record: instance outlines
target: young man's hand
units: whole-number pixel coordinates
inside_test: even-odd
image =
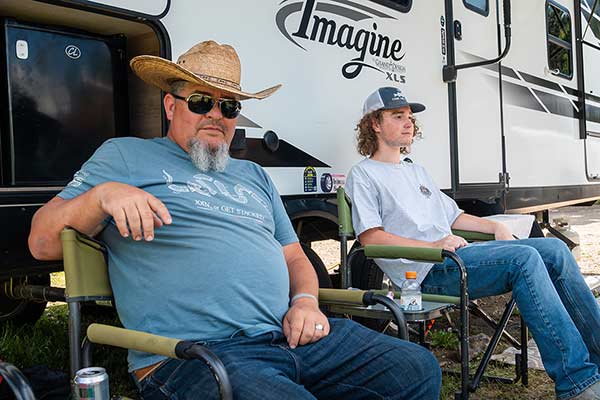
[[[514,240],[514,237],[511,232],[507,227],[507,226],[499,222],[496,222],[496,228],[494,231],[495,240]]]
[[[107,182],[96,187],[98,204],[105,213],[113,217],[118,230],[123,237],[132,236],[134,240],[140,240],[144,239],[150,242],[154,237],[154,229],[162,227],[165,224],[170,224],[172,219],[166,207],[159,199],[145,191],[133,186],[116,182]]]
[[[329,334],[330,330],[328,319],[320,310],[316,301],[311,298],[301,298],[294,301],[283,320],[283,332],[287,339],[289,345],[292,349],[299,345],[303,345],[317,341]],[[321,327],[324,329],[316,329]]]
[[[462,247],[467,246],[468,242],[463,238],[459,236],[453,235],[452,234],[432,243],[432,247],[439,248],[449,251],[453,252]]]

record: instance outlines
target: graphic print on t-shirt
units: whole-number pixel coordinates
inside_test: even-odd
[[[162,171],[168,189],[177,194],[189,193],[200,194],[202,198],[196,198],[192,199],[196,208],[237,218],[249,219],[262,224],[265,220],[265,215],[257,210],[261,210],[270,211],[269,204],[250,189],[239,182],[233,186],[233,193],[220,181],[210,176],[200,173],[192,176],[192,180],[188,180],[185,185],[181,185],[175,184],[172,175],[163,169]],[[235,207],[225,204],[226,198],[240,205],[240,207]],[[261,206],[259,207],[253,207],[253,202]],[[246,208],[241,206],[246,204]]]
[[[425,185],[421,184],[419,188],[420,192],[426,197],[429,199],[430,198],[432,194],[431,192]]]

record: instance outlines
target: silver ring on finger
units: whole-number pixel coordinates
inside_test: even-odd
[[[315,323],[315,330],[318,331],[324,331],[324,325],[320,324],[321,323],[317,323],[316,325]]]

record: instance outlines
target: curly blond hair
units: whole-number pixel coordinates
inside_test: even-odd
[[[382,120],[382,116],[385,109],[380,109],[367,114],[361,118],[355,129],[357,133],[356,137],[357,141],[357,151],[362,155],[368,157],[372,156],[377,151],[378,147],[377,137],[373,127],[373,122],[376,121],[381,124]],[[410,117],[414,127],[413,140],[415,137],[422,138],[422,133],[418,125],[415,116]],[[410,147],[400,147],[401,154],[408,154],[410,151]]]

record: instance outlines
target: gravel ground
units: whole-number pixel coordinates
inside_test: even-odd
[[[583,274],[600,275],[600,205],[589,206],[567,207],[550,211],[550,220],[561,217],[566,219],[571,226],[571,229],[578,233],[580,237],[581,255],[579,262],[580,267]]]

